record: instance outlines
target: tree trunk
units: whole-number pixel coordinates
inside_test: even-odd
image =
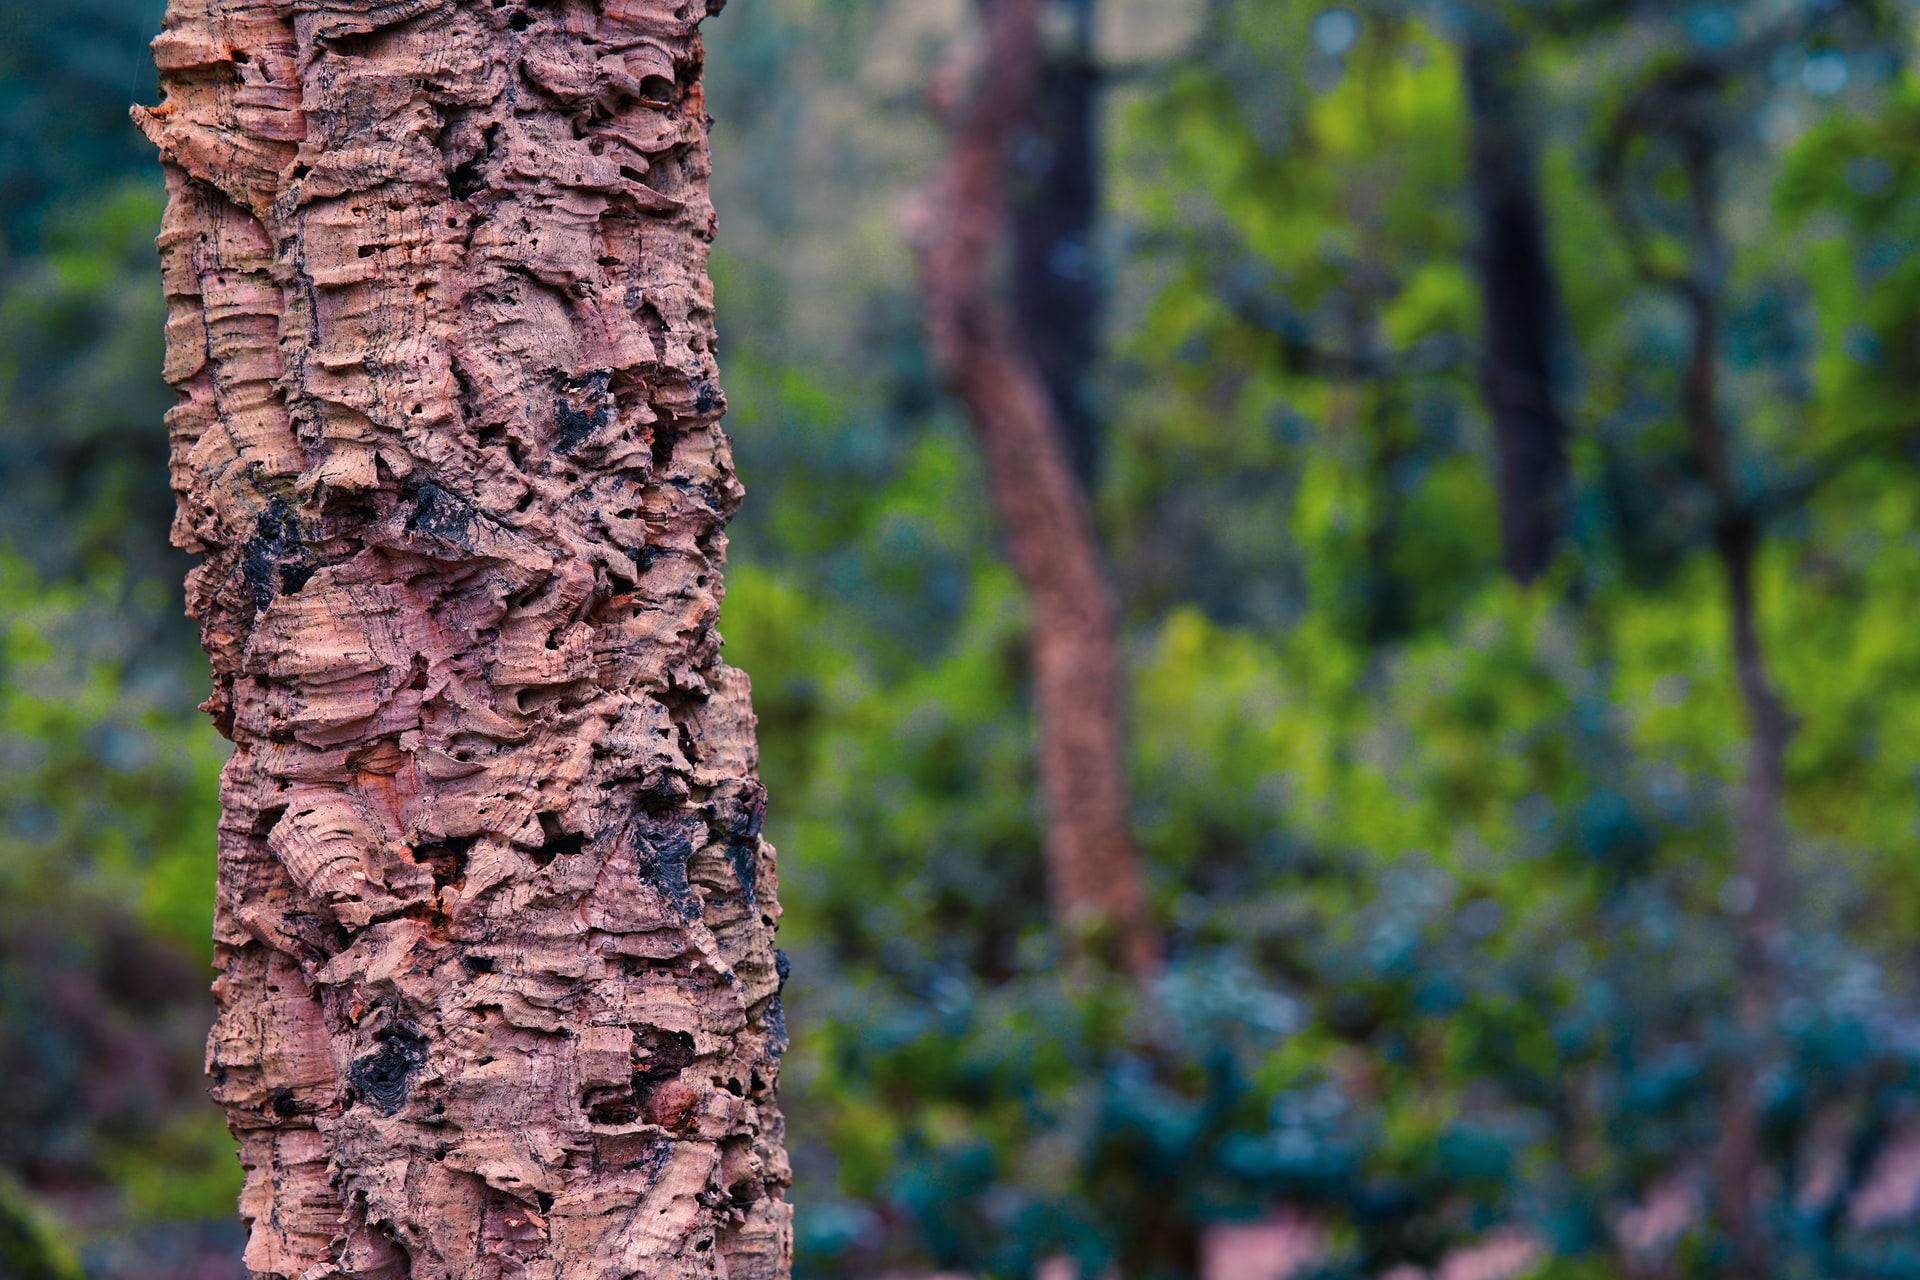
[[[667,1],[173,0],[156,51],[164,102],[134,115],[165,160],[170,199],[159,241],[165,277],[177,544],[200,556],[188,593],[215,675],[208,708],[235,748],[222,780],[212,1086],[241,1148],[250,1271],[279,1277],[783,1277],[791,1234],[775,1080],[783,1045],[773,852],[763,841],[748,681],[718,659],[723,526],[741,498],[720,421],[706,245],[712,234],[697,5]]]
[[[1519,51],[1512,40],[1476,25],[1465,42],[1465,66],[1472,116],[1473,188],[1480,221],[1478,256],[1484,311],[1483,389],[1494,424],[1503,555],[1509,574],[1524,586],[1549,568],[1566,519],[1568,468],[1564,422],[1554,392],[1554,365],[1559,337],[1559,299],[1547,245],[1531,137],[1517,80]]]
[[[1692,334],[1684,387],[1684,412],[1695,468],[1712,493],[1716,514],[1715,540],[1728,595],[1729,649],[1748,730],[1748,761],[1734,816],[1735,862],[1748,899],[1734,908],[1742,911],[1736,1018],[1750,1049],[1762,1040],[1775,1001],[1779,895],[1785,855],[1782,815],[1784,758],[1793,730],[1792,719],[1773,687],[1758,629],[1754,568],[1763,535],[1757,517],[1739,490],[1718,403],[1719,286],[1722,254],[1712,159],[1698,146],[1690,156],[1695,246],[1702,263],[1685,293],[1692,316]],[[1769,1272],[1768,1242],[1753,1212],[1753,1199],[1761,1163],[1759,1107],[1755,1098],[1756,1072],[1751,1052],[1743,1050],[1725,1085],[1715,1177],[1722,1224],[1736,1254],[1730,1274],[1757,1280]]]
[[[996,254],[1005,228],[1006,145],[1031,106],[1041,70],[1037,0],[994,0],[987,8],[987,68],[984,82],[960,108],[951,155],[923,207],[920,265],[933,350],[978,433],[1011,556],[1032,608],[1031,649],[1040,738],[1041,784],[1047,811],[1046,856],[1053,909],[1071,945],[1101,954],[1129,973],[1144,976],[1158,969],[1160,950],[1129,831],[1120,709],[1122,670],[1117,638],[1117,607],[1103,570],[1084,493],[1076,481],[1047,388],[1010,308],[992,285]]]

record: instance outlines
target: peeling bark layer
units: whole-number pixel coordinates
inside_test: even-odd
[[[1052,907],[1071,945],[1100,952],[1126,972],[1145,977],[1158,970],[1161,952],[1129,828],[1120,704],[1122,679],[1117,606],[1104,574],[1084,491],[1077,482],[1049,392],[1012,311],[992,283],[995,252],[1005,233],[1006,144],[1032,104],[1042,70],[1038,0],[996,0],[986,8],[988,62],[984,81],[961,111],[950,157],[921,209],[919,262],[932,348],[956,394],[965,403],[980,441],[1010,552],[1033,612],[1030,641],[1040,742],[1041,788],[1047,811],[1046,858]]]
[[[165,160],[170,199],[159,241],[166,286],[176,543],[202,558],[188,586],[215,678],[207,708],[236,747],[222,781],[212,1090],[240,1143],[251,1272],[280,1277],[780,1277],[791,1233],[775,1079],[784,1042],[773,851],[763,840],[748,681],[718,659],[724,525],[741,498],[720,421],[706,247],[712,232],[697,0],[173,0],[155,46],[164,102],[134,115]]]

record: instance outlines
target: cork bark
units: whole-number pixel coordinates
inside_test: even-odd
[[[223,779],[216,931],[218,1012],[206,1063],[245,1165],[246,1264],[257,1277],[781,1278],[791,1247],[775,1080],[784,1043],[773,850],[764,842],[748,681],[718,657],[724,526],[741,497],[722,430],[706,252],[712,233],[697,4],[663,0],[172,0],[155,49],[163,101],[134,115],[163,158],[170,197],[159,241],[166,288],[176,543],[200,557],[187,589],[214,672],[208,709],[235,747]]]
[[[1070,945],[1102,956],[1140,978],[1157,972],[1162,953],[1130,831],[1126,786],[1117,603],[1104,572],[1085,493],[1077,478],[1044,376],[994,271],[1007,237],[1007,151],[1034,103],[1043,68],[1039,0],[995,0],[986,7],[985,69],[970,99],[958,107],[949,158],[917,209],[919,266],[932,349],[979,437],[1008,550],[1032,610],[1030,648],[1040,743],[1040,783],[1046,810],[1046,860],[1053,912]]]

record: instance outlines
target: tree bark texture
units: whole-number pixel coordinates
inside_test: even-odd
[[[164,101],[134,115],[164,159],[170,197],[159,240],[166,288],[176,543],[201,557],[187,590],[214,672],[210,711],[235,747],[222,781],[211,1086],[241,1147],[250,1271],[272,1277],[723,1277],[770,1280],[786,1274],[790,1231],[775,1080],[784,1043],[773,850],[764,842],[748,681],[718,658],[724,524],[739,502],[716,386],[698,0],[172,0],[155,51]]]
[[[1484,308],[1483,390],[1494,424],[1504,565],[1520,584],[1530,583],[1549,568],[1565,523],[1569,481],[1565,423],[1555,395],[1554,367],[1559,336],[1559,296],[1548,249],[1531,138],[1518,83],[1517,44],[1497,33],[1475,29],[1466,40],[1465,68],[1472,115],[1473,187],[1480,220],[1478,259]]]
[[[1030,110],[1043,65],[1038,26],[1040,0],[995,0],[986,8],[987,64],[983,82],[960,107],[952,150],[924,205],[919,247],[927,320],[936,359],[968,411],[979,437],[1010,554],[1033,612],[1030,642],[1040,741],[1042,791],[1047,812],[1046,859],[1054,912],[1072,946],[1090,944],[1127,972],[1144,976],[1158,969],[1160,949],[1129,829],[1120,698],[1123,672],[1117,639],[1118,609],[1104,573],[1084,492],[1075,477],[1049,392],[1011,308],[995,287],[995,266],[1007,225],[1005,198],[1008,143]]]

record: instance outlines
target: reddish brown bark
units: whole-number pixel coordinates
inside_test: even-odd
[[[790,1222],[774,1083],[783,1045],[773,852],[763,841],[748,682],[718,658],[723,526],[741,497],[721,427],[706,254],[712,231],[697,6],[668,0],[552,0],[173,0],[155,49],[165,100],[135,116],[165,160],[170,197],[162,233],[178,544],[201,557],[188,591],[215,674],[209,709],[235,746],[221,786],[216,999],[207,1068],[241,1150],[250,1270],[282,1277],[782,1277]]]
[[[1040,77],[1039,0],[995,0],[986,8],[987,62],[983,81],[958,111],[952,150],[923,207],[919,251],[927,320],[936,359],[968,411],[980,440],[1011,558],[1024,586],[1032,614],[1030,644],[1040,740],[1041,785],[1047,812],[1046,855],[1053,909],[1073,945],[1094,948],[1136,976],[1156,971],[1161,953],[1129,831],[1120,708],[1122,668],[1117,639],[1117,607],[1101,563],[1084,492],[1076,481],[1044,379],[1024,344],[1017,321],[994,281],[1007,221],[1004,197],[1007,141],[1029,109]]]

